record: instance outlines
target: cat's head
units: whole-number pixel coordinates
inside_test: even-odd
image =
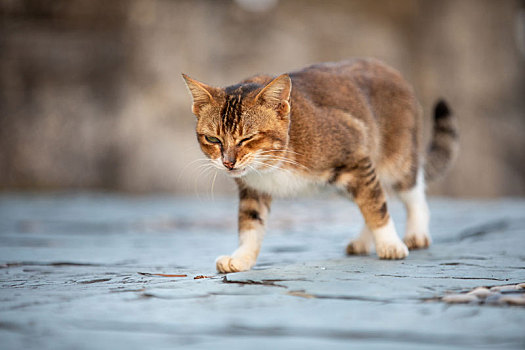
[[[192,112],[197,118],[196,134],[201,148],[204,153],[215,165],[234,177],[240,177],[250,172],[262,172],[274,169],[282,162],[289,141],[291,80],[288,75],[282,75],[263,85],[252,83],[239,84],[225,88],[215,88],[197,81],[183,74],[184,78],[193,98]]]

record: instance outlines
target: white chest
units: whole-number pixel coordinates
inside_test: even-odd
[[[274,197],[287,197],[310,192],[316,188],[316,184],[313,180],[295,173],[290,170],[279,169],[265,173],[250,173],[243,177],[244,182],[250,187],[262,192],[272,195]]]

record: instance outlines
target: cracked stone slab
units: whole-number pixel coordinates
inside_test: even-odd
[[[257,265],[253,271],[223,275],[214,272],[214,259],[219,255],[231,252],[236,244],[236,199],[227,198],[205,201],[190,198],[134,197],[89,193],[83,194],[32,195],[0,194],[0,337],[3,349],[131,349],[164,348],[205,349],[213,348],[288,349],[320,348],[345,349],[352,346],[365,349],[467,349],[479,347],[505,349],[524,349],[525,308],[515,300],[525,280],[525,200],[467,201],[437,199],[431,200],[433,245],[429,250],[413,251],[404,261],[382,261],[373,256],[345,257],[343,251],[348,240],[359,232],[362,222],[356,207],[339,198],[301,199],[294,201],[276,201],[271,214],[269,230]],[[444,296],[471,295],[474,291],[487,300],[494,295],[511,302],[451,304],[443,302]],[[403,231],[403,212],[400,204],[392,203],[392,214],[399,232]]]

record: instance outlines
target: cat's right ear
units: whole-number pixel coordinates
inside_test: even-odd
[[[210,104],[214,101],[213,95],[216,89],[205,84],[197,81],[191,78],[185,74],[182,74],[183,79],[184,78],[186,85],[189,90],[191,94],[193,99],[192,110],[193,114],[198,115],[203,106]]]

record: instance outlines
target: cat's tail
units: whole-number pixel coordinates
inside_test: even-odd
[[[459,137],[456,118],[444,100],[439,100],[434,107],[434,119],[433,134],[431,142],[427,150],[425,169],[425,180],[430,181],[438,178],[446,172],[457,156],[459,149]]]

